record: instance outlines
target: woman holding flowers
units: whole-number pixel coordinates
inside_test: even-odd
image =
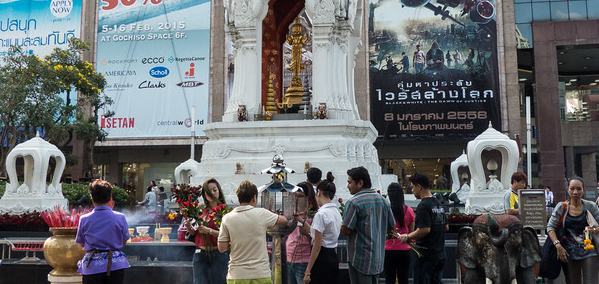
[[[599,208],[594,202],[583,199],[586,191],[582,178],[578,177],[569,178],[568,185],[568,201],[564,203],[558,203],[553,212],[547,226],[548,235],[551,241],[556,247],[558,260],[564,263],[564,273],[568,283],[575,284],[575,283],[598,284],[597,270],[599,258],[597,252],[591,243],[590,236],[594,234],[598,227],[591,226],[588,220],[592,218],[599,221]],[[563,224],[559,224],[561,219]],[[558,237],[558,230],[560,233]]]
[[[195,223],[191,220],[187,219],[184,224],[189,234],[194,236],[195,245],[197,246],[193,259],[193,272],[194,284],[213,284],[226,283],[226,279],[229,257],[229,250],[222,253],[217,250],[217,239],[219,232],[219,225],[221,217],[218,213],[223,211],[226,206],[221,186],[216,179],[210,178],[204,182],[201,193],[204,203],[204,207]]]
[[[337,283],[339,264],[336,252],[342,221],[341,216],[336,205],[330,202],[334,197],[336,190],[332,173],[328,172],[325,180],[321,181],[317,186],[317,190],[316,201],[320,207],[314,216],[312,224],[305,223],[305,221],[300,215],[295,218],[304,224],[303,226],[310,230],[310,234],[312,239],[312,247],[308,264],[304,276],[303,283],[327,283],[325,284]]]
[[[400,241],[396,238],[391,238],[386,240],[385,247],[385,267],[386,283],[395,283],[396,276],[399,284],[408,284],[408,275],[411,261],[410,257],[411,253],[411,249],[409,245]],[[388,195],[396,225],[394,229],[395,231],[393,235],[407,234],[415,230],[415,216],[412,209],[404,204],[404,195],[401,187],[399,183],[393,182],[388,187]]]

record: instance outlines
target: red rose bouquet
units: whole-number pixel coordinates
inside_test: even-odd
[[[202,195],[202,191],[201,186],[196,187],[186,184],[180,184],[174,186],[171,190],[172,194],[176,197],[176,201],[179,206],[181,211],[181,215],[186,218],[192,218],[204,226],[205,224],[204,220],[201,217],[203,208],[205,208],[204,203],[200,204],[199,199]]]
[[[216,225],[219,229],[222,222],[223,216],[232,211],[232,207],[227,207],[226,204],[221,204],[216,207],[212,208],[212,212],[209,215],[210,218],[214,218]]]

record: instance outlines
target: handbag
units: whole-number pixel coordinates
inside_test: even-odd
[[[540,264],[539,277],[550,279],[555,279],[559,276],[561,269],[561,264],[557,257],[557,251],[555,247],[548,237],[542,249],[542,259]]]
[[[556,279],[559,275],[561,271],[562,264],[557,258],[557,250],[555,246],[551,241],[551,240],[548,236],[543,246],[542,251],[542,259],[540,264],[539,277],[550,279]],[[563,201],[563,211],[558,224],[558,228],[556,232],[559,240],[563,235],[564,228],[563,224],[564,220],[564,216],[567,211],[567,203]]]

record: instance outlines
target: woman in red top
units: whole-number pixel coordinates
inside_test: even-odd
[[[399,239],[387,239],[385,246],[385,264],[386,283],[395,283],[396,276],[399,284],[408,284],[408,274],[410,266],[411,249],[409,245],[400,241]],[[415,216],[412,209],[404,204],[404,195],[401,187],[399,183],[391,183],[388,187],[388,195],[391,207],[395,220],[396,225],[395,230],[401,235],[414,231],[415,223]]]
[[[202,213],[201,218],[208,221],[207,227],[200,224],[192,224],[193,221],[186,220],[184,224],[189,234],[195,236],[194,240],[197,247],[196,251],[193,257],[193,272],[194,284],[225,284],[228,270],[229,252],[220,253],[217,248],[217,239],[219,231],[215,218],[210,216],[212,209],[222,204],[226,204],[224,198],[221,186],[215,178],[210,178],[202,185],[202,195],[206,208],[204,208]]]

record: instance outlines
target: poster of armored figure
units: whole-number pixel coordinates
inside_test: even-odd
[[[379,139],[402,141],[463,141],[473,139],[487,128],[490,121],[496,129],[500,130],[500,105],[497,51],[497,36],[494,1],[484,0],[369,0],[369,50],[372,121],[379,133]]]

